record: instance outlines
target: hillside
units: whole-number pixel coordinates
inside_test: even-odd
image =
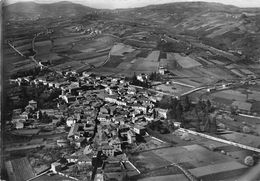
[[[4,8],[6,20],[18,20],[44,18],[71,17],[81,17],[89,13],[98,12],[94,15],[97,19],[101,18],[106,21],[104,18],[114,19],[115,21],[122,20],[125,22],[133,23],[137,23],[141,22],[152,28],[159,28],[158,33],[164,34],[164,32],[178,39],[194,43],[201,43],[212,46],[219,49],[242,55],[243,53],[245,59],[260,60],[260,8],[241,8],[229,5],[225,5],[217,3],[195,2],[183,2],[155,5],[138,8],[111,10],[98,10],[78,4],[64,1],[51,4],[39,4],[32,2],[22,2],[9,5]],[[77,18],[83,23],[87,21],[90,16],[85,16],[85,18]],[[99,12],[100,16],[96,16]]]
[[[77,4],[70,2],[64,1],[62,2],[55,3],[49,4],[40,4],[33,2],[20,2],[13,4],[4,7],[4,13],[6,18],[10,20],[15,20],[43,18],[51,17],[52,18],[56,18],[60,16],[66,17],[77,16],[81,16],[92,12],[96,9],[85,6],[78,4]]]
[[[173,3],[160,5],[153,5],[145,7],[132,9],[128,11],[122,11],[122,14],[144,20],[148,22],[152,22],[176,35],[182,35],[183,38],[189,40],[199,40],[205,43],[220,49],[233,51],[245,54],[248,58],[253,57],[260,58],[260,9],[254,8],[240,8],[233,6],[216,3],[194,2],[181,2],[177,3]]]

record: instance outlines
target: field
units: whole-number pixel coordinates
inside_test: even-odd
[[[68,62],[65,62],[61,64],[57,65],[51,68],[54,68],[55,70],[62,71],[78,70],[83,69],[85,70],[90,69],[90,66],[87,64],[83,62],[79,61],[72,61]]]
[[[251,110],[252,113],[259,113],[260,111],[259,105],[260,99],[260,93],[255,90],[251,90],[250,88],[244,89],[246,88],[240,88],[236,89],[230,90],[225,90],[213,93],[210,96],[215,102],[222,103],[226,105],[226,106],[230,106],[234,101],[239,101],[247,103],[252,105]]]
[[[9,172],[10,178],[8,179],[13,180],[27,180],[35,176],[35,174],[27,158],[25,156],[24,158],[16,159],[9,161],[6,162],[6,167],[7,167],[11,168],[7,171],[11,171]]]
[[[183,93],[188,91],[192,89],[191,88],[184,86],[176,84],[170,85],[161,84],[163,85],[159,85],[155,87],[155,89],[161,91],[175,95],[179,96]]]
[[[102,65],[106,60],[107,59],[107,55],[103,55],[105,56],[100,56],[95,58],[84,60],[86,61],[81,61],[87,64],[92,65],[96,67],[98,67]]]
[[[240,143],[246,145],[251,146],[257,148],[260,146],[260,140],[258,136],[243,134],[244,133],[240,133],[233,132],[233,133],[221,135],[228,140]]]
[[[111,51],[111,55],[118,56],[123,56],[128,53],[132,52],[136,49],[133,49],[131,46],[122,44],[123,43],[119,43],[115,45],[114,45],[111,50],[110,53]]]
[[[150,62],[158,62],[159,60],[160,55],[160,51],[153,51],[144,59]]]
[[[148,61],[145,59],[140,58],[138,59],[137,59],[131,67],[130,70],[134,71],[153,72],[157,71],[159,67],[159,62],[149,61]]]
[[[151,170],[162,167],[164,167],[171,164],[170,162],[164,159],[159,156],[158,156],[151,151],[146,151],[148,152],[143,152],[137,155],[135,155],[130,159],[133,164],[142,172],[148,171]]]
[[[175,53],[174,56],[178,64],[183,68],[190,68],[194,67],[201,66],[201,64],[195,60],[188,56],[183,56],[179,54]]]
[[[216,153],[210,151],[198,145],[189,145],[187,146],[178,147],[159,149],[161,150],[154,150],[153,152],[157,155],[173,163],[189,163],[189,167],[193,166],[193,168],[205,166],[207,165],[220,163],[227,162],[231,160],[229,157]]]
[[[122,62],[123,62],[122,57],[121,56],[117,56],[111,55],[109,60],[104,66],[104,67],[115,68]]]
[[[158,176],[148,177],[141,179],[138,180],[140,181],[167,181],[171,180],[182,181],[187,181],[189,180],[185,175],[181,174],[178,174],[174,175],[170,175]]]

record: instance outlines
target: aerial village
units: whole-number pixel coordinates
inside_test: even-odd
[[[240,173],[249,167],[254,165],[257,158],[254,150],[238,153],[235,158],[247,164],[242,164],[234,159],[232,154],[224,150],[225,144],[198,135],[194,135],[182,130],[189,125],[190,130],[207,132],[209,137],[219,131],[225,132],[230,130],[224,123],[217,123],[216,118],[233,119],[226,114],[219,116],[210,101],[204,101],[194,105],[187,95],[183,99],[178,96],[169,98],[161,95],[149,88],[156,77],[165,76],[165,70],[161,69],[149,75],[144,74],[134,75],[131,80],[124,77],[106,77],[87,72],[79,74],[73,71],[60,73],[51,71],[35,77],[31,76],[10,80],[10,88],[9,98],[13,104],[8,106],[15,108],[10,113],[10,120],[5,124],[10,135],[6,136],[16,140],[6,144],[5,150],[13,160],[6,161],[7,173],[11,180],[20,180],[16,177],[20,177],[26,180],[57,179],[66,178],[73,180],[136,180],[153,176],[153,172],[160,172],[165,169],[177,178],[187,179],[206,178],[218,175],[223,172],[228,172],[229,176]],[[197,109],[196,114],[202,117],[203,112],[209,113],[206,120],[190,122],[184,120],[195,118],[192,111],[184,113],[193,106]],[[205,173],[205,167],[210,163],[215,163],[215,173]],[[26,171],[17,173],[7,169],[17,167],[22,166]],[[243,122],[242,132],[249,133],[253,130]],[[204,164],[198,163],[190,157],[194,156],[193,149]],[[191,162],[194,166],[185,165],[181,166],[177,163],[189,158],[185,163]],[[174,153],[178,155],[182,152],[187,158],[178,158]],[[231,170],[226,170],[226,165],[232,165]],[[208,141],[203,140],[203,146],[198,144],[202,142],[201,138]],[[176,108],[168,107],[174,104]],[[210,157],[205,157],[206,153]]]
[[[224,51],[202,43],[197,37],[174,35],[164,29],[162,25],[142,19],[125,21],[124,17],[139,16],[144,12],[113,12],[114,19],[98,20],[99,16],[106,19],[108,11],[86,17],[79,22],[78,18],[72,19],[62,18],[49,20],[43,18],[25,25],[21,23],[15,28],[10,24],[9,29],[10,37],[6,42],[5,47],[11,75],[6,84],[8,93],[6,97],[4,129],[4,174],[10,181],[55,181],[74,180],[78,181],[137,180],[143,181],[174,180],[188,181],[195,180],[237,180],[259,163],[260,143],[260,124],[259,61],[254,61],[252,65],[236,63],[242,55],[236,51],[235,55],[229,51]],[[25,39],[13,38],[21,29],[30,36]],[[50,20],[52,26],[47,29],[41,26]],[[88,25],[81,25],[84,19],[92,19]]]

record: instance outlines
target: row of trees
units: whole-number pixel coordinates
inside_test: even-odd
[[[21,77],[33,76],[34,78],[34,76],[43,75],[51,70],[44,68],[45,69],[41,69],[40,67],[35,67],[31,69],[26,71],[20,71],[15,73],[11,75],[11,79],[15,79]]]
[[[162,79],[162,78],[161,74],[160,74],[156,72],[152,72],[149,76],[149,79],[152,81],[161,81]]]

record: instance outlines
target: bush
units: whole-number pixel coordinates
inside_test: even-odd
[[[186,141],[190,141],[191,139],[189,135],[189,133],[183,133],[181,137],[181,139]]]
[[[254,160],[252,156],[246,156],[244,160],[245,165],[249,166],[253,166],[254,164]]]
[[[218,126],[219,128],[224,129],[227,127],[222,123],[219,123]]]
[[[210,144],[209,147],[209,148],[211,151],[215,151],[216,150],[216,146],[214,144]]]
[[[241,129],[243,129],[243,133],[250,133],[251,131],[249,127],[247,126],[245,126]]]

